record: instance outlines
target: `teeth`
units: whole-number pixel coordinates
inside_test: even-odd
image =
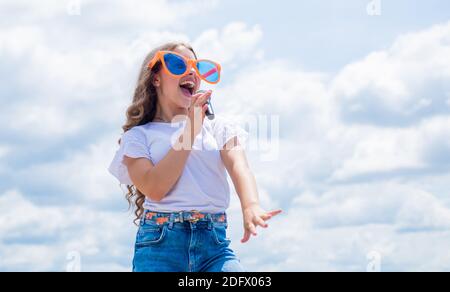
[[[195,83],[191,81],[185,81],[179,85],[183,86],[186,85],[190,88],[191,88],[191,89],[195,87]]]

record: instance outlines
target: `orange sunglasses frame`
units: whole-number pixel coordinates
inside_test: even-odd
[[[150,62],[148,66],[151,70],[159,60],[161,61],[164,71],[173,77],[177,78],[181,78],[189,73],[193,67],[195,70],[197,75],[203,80],[208,83],[212,84],[216,84],[220,81],[221,75],[221,66],[217,63],[210,60],[204,59],[197,60],[189,59],[175,52],[171,51],[158,51]],[[164,56],[169,53],[176,55],[183,59],[187,65],[186,70],[183,74],[178,75],[171,73],[168,69],[164,60]],[[202,76],[198,70],[197,63],[202,61],[206,61],[213,64],[217,67],[218,79],[216,82],[211,82],[205,79],[210,75],[213,74],[217,71],[213,70],[208,72]]]

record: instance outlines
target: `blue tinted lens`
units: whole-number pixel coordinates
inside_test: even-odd
[[[180,75],[184,73],[185,73],[187,67],[185,61],[180,57],[174,54],[169,53],[165,55],[164,56],[164,60],[168,70],[173,74],[176,75]]]
[[[203,79],[209,82],[217,82],[219,78],[219,71],[217,66],[213,63],[206,61],[201,61],[197,63],[197,68],[202,78]]]

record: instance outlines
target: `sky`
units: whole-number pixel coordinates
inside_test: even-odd
[[[75,0],[11,1],[0,0],[0,102],[0,271],[130,271],[136,230],[121,188],[107,170],[115,152],[140,65],[146,53],[163,42],[174,40],[190,42],[199,56],[219,61],[224,69],[222,83],[212,87],[215,114],[233,118],[250,132],[247,155],[256,178],[262,207],[268,210],[282,208],[284,212],[269,222],[269,227],[245,244],[239,243],[243,233],[240,205],[233,187],[229,212],[231,245],[249,271],[450,271],[450,68],[450,3],[444,0],[418,1],[395,0],[305,1],[168,0],[130,1]],[[269,144],[252,130],[253,121],[260,130],[268,120],[271,124]]]

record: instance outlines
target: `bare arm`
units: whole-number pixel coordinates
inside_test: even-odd
[[[245,152],[239,144],[239,140],[235,137],[226,143],[224,149],[220,151],[222,160],[230,176],[235,187],[236,192],[240,199],[244,220],[244,236],[241,241],[243,243],[249,240],[250,234],[257,235],[256,230],[256,226],[259,225],[265,228],[269,226],[264,222],[281,212],[281,210],[276,210],[268,212],[264,211],[260,206],[257,188],[256,179],[249,166]]]
[[[127,166],[130,177],[133,183],[137,188],[141,192],[153,201],[160,201],[173,187],[181,175],[185,166],[187,160],[191,151],[191,147],[186,147],[186,149],[177,150],[173,148],[170,149],[168,153],[156,166],[151,161],[145,158],[132,158],[125,156],[124,159],[124,164]],[[193,139],[190,141],[184,141],[183,137],[188,137],[189,134],[186,129],[183,134],[178,138],[178,143],[188,143],[192,146]]]
[[[231,178],[241,202],[241,207],[244,209],[251,205],[259,204],[259,199],[256,182],[255,178],[249,166],[244,150],[240,148],[239,143],[236,136],[225,144],[224,149],[220,151],[222,160]]]

